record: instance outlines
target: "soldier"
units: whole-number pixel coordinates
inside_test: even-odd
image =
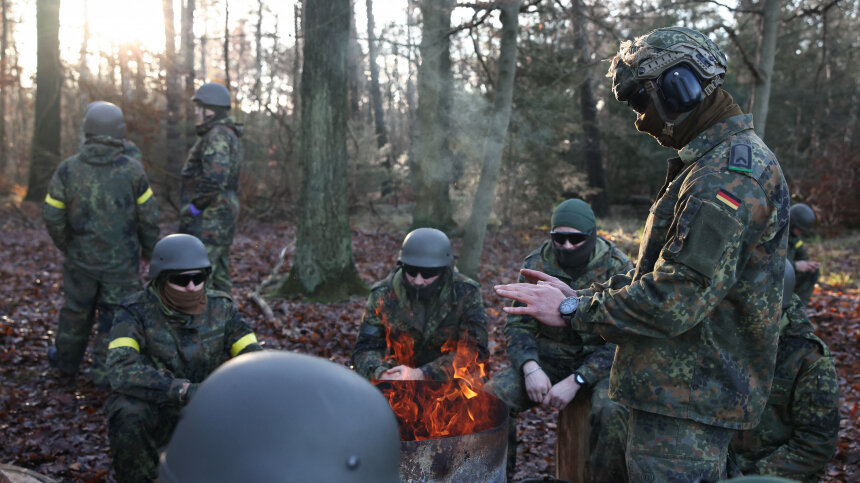
[[[793,205],[790,210],[790,229],[787,258],[792,264],[796,273],[795,293],[799,296],[804,306],[809,304],[815,286],[820,276],[820,262],[811,261],[802,238],[812,236],[816,218],[814,212],[808,205],[801,203]]]
[[[316,357],[291,353],[269,351],[239,357],[222,365],[202,384],[193,401],[187,406],[161,459],[159,467],[159,481],[163,483],[275,482],[399,483],[400,446],[397,422],[388,402],[377,389],[360,376],[337,364]]]
[[[124,300],[117,312],[108,349],[108,360],[112,393],[107,403],[108,431],[114,466],[119,482],[150,481],[157,477],[158,448],[167,443],[174,428],[181,408],[193,397],[198,386],[223,360],[226,354],[233,357],[246,352],[261,350],[254,333],[234,307],[230,295],[224,292],[205,289],[211,266],[203,243],[195,237],[183,234],[166,236],[155,245],[149,272],[151,281],[145,289]]]
[[[626,439],[626,409],[608,399],[608,377],[616,345],[607,342],[598,335],[561,328],[543,326],[531,317],[524,315],[508,315],[505,330],[510,367],[493,376],[485,389],[505,401],[510,409],[507,472],[510,478],[515,473],[517,414],[538,404],[562,410],[580,391],[589,395],[592,402],[590,418],[592,426],[590,448],[592,480],[609,482],[626,481],[624,450]],[[626,272],[633,268],[629,258],[608,241],[598,235],[593,211],[582,199],[569,199],[558,205],[552,214],[550,238],[525,258],[523,268],[544,272],[575,288],[588,287],[591,283],[605,281],[615,274]],[[518,282],[526,282],[521,275]]]
[[[75,375],[84,356],[92,327],[98,321],[92,352],[93,364],[90,374],[95,385],[106,386],[108,382],[105,363],[107,340],[114,311],[122,298],[140,289],[139,272],[140,257],[148,261],[158,236],[158,215],[157,204],[140,161],[128,155],[124,148],[126,129],[121,109],[111,103],[97,102],[88,106],[83,124],[84,140],[78,154],[63,161],[52,176],[42,213],[48,231],[54,243],[65,256],[63,272],[64,304],[59,315],[59,323],[54,343],[48,350],[48,361],[63,374],[69,376]]]
[[[210,284],[213,289],[230,292],[232,285],[229,272],[229,250],[234,237],[239,209],[237,193],[240,169],[243,159],[243,148],[240,138],[244,132],[244,126],[226,115],[231,106],[230,94],[225,86],[215,83],[206,83],[198,89],[193,98],[198,123],[196,128],[199,138],[189,152],[182,174],[180,223],[179,232],[196,236],[205,244],[209,258],[213,265]]]
[[[430,228],[420,228],[409,233],[404,240],[399,255],[397,267],[387,278],[373,285],[364,313],[352,359],[356,372],[369,379],[394,380],[452,380],[454,372],[452,364],[455,352],[473,351],[479,363],[487,360],[488,355],[486,317],[478,284],[455,270],[450,240],[442,231]]]
[[[783,297],[783,313],[780,323],[780,335],[773,384],[768,401],[757,427],[736,434],[730,447],[730,464],[745,474],[775,475],[803,482],[817,482],[822,475],[826,464],[835,453],[838,439],[839,423],[839,392],[837,375],[832,356],[826,344],[813,333],[813,327],[803,310],[804,305],[795,292],[795,274],[790,262],[786,261]]]
[[[752,429],[762,412],[770,390],[777,347],[784,265],[788,237],[789,193],[777,159],[753,130],[752,121],[720,86],[727,67],[726,57],[708,37],[694,30],[677,27],[659,29],[622,45],[609,70],[617,100],[628,103],[638,114],[635,127],[678,151],[678,157],[669,160],[667,177],[646,223],[635,271],[575,292],[562,282],[539,272],[525,271],[525,277],[548,281],[542,284],[515,284],[496,287],[497,294],[523,302],[527,307],[504,307],[507,313],[531,315],[543,323],[598,334],[618,345],[610,376],[610,397],[630,410],[626,451],[628,478],[632,481],[691,481],[699,478],[724,479],[727,450],[735,430]]]

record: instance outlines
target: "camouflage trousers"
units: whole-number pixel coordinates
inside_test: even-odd
[[[625,449],[627,438],[626,429],[628,413],[624,406],[614,402],[608,398],[608,378],[605,378],[592,387],[583,389],[576,397],[590,397],[592,403],[589,420],[592,429],[590,434],[589,453],[592,481],[597,482],[610,482],[627,481],[625,458]],[[517,447],[517,414],[538,405],[529,399],[521,372],[509,367],[493,376],[484,389],[502,399],[510,409],[508,440],[507,473],[509,480],[513,477],[516,465]],[[540,365],[554,385],[570,374],[570,364],[555,364],[542,360]]]
[[[726,479],[726,464],[729,444],[736,430],[713,426],[686,419],[677,418],[631,409],[628,421],[627,458],[627,469],[630,481],[643,482],[672,482],[721,481]]]
[[[157,478],[159,450],[167,445],[178,421],[181,407],[174,405],[161,405],[118,393],[113,393],[108,400],[106,407],[108,418],[108,433],[114,470],[120,483],[133,482],[151,482]]]
[[[820,275],[820,271],[817,269],[805,272],[796,271],[796,283],[794,291],[800,298],[802,300],[804,307],[809,305],[814,288],[815,285],[819,279]]]
[[[232,283],[230,276],[229,263],[229,255],[230,245],[221,245],[205,244],[206,249],[212,268],[208,283],[209,288],[216,290],[223,291],[229,294],[231,293]]]
[[[139,280],[112,283],[100,281],[66,262],[63,269],[64,287],[64,304],[60,311],[57,331],[54,343],[57,350],[57,366],[61,373],[68,375],[76,374],[84,356],[93,326],[97,320],[96,333],[92,348],[93,365],[91,371],[93,382],[99,385],[107,385],[106,354],[109,334],[115,310],[122,299],[141,289]]]

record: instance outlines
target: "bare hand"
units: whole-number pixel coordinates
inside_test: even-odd
[[[387,370],[382,373],[379,378],[381,380],[424,380],[425,376],[422,370],[418,368],[414,368],[404,365],[399,365]]]
[[[795,267],[796,271],[803,272],[810,272],[815,270],[820,267],[820,262],[810,261],[806,261],[803,260],[795,262]]]
[[[572,374],[552,387],[546,397],[542,402],[543,406],[560,410],[564,409],[574,398],[581,386],[576,382],[575,378]]]
[[[545,283],[560,289],[568,297],[576,295],[574,290],[567,284],[558,278],[536,270],[528,269],[521,269],[520,273],[528,283],[536,284]]]
[[[552,386],[550,379],[540,367],[535,363],[531,368],[528,363],[524,365],[524,373],[529,375],[525,377],[525,386],[529,399],[536,403],[541,404]]]
[[[516,284],[496,285],[494,289],[498,295],[521,302],[524,306],[508,306],[502,308],[508,314],[528,315],[547,325],[561,327],[567,326],[559,311],[559,305],[567,297],[560,289],[548,284],[514,283]]]

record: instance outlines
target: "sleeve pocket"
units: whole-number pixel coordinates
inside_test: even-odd
[[[690,196],[678,220],[675,232],[664,248],[662,255],[664,258],[684,265],[703,275],[710,282],[721,265],[721,261],[730,247],[737,242],[743,228],[740,222],[724,210],[709,202]]]

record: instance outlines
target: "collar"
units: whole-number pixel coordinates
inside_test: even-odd
[[[679,158],[686,164],[692,163],[703,156],[708,152],[727,138],[743,131],[753,129],[753,122],[751,113],[741,115],[733,116],[716,123],[698,135],[689,143],[678,152]]]

